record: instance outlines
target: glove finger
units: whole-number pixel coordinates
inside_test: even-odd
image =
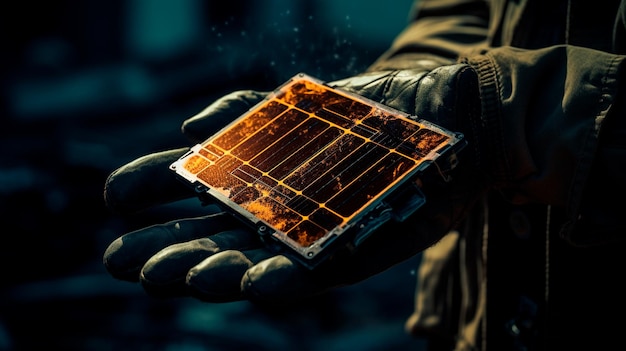
[[[209,257],[191,269],[187,276],[187,284],[190,288],[191,295],[201,300],[209,302],[224,302],[241,300],[245,298],[242,291],[242,278],[248,269],[252,267],[257,263],[274,255],[276,255],[265,248],[241,251],[235,250],[228,250],[217,253]]]
[[[231,252],[239,252],[239,250],[253,250],[262,246],[257,234],[245,228],[240,227],[215,234],[209,237],[196,239],[185,242],[170,245],[149,258],[141,270],[140,281],[148,294],[158,297],[166,297],[185,296],[190,294],[186,281],[189,272],[206,259],[220,254],[224,251]],[[233,279],[241,281],[241,274],[232,276],[238,272],[231,270],[229,275],[224,273],[220,284],[228,286]]]
[[[204,140],[247,111],[266,97],[267,93],[248,90],[243,91],[237,91],[224,96],[211,104],[199,113],[183,122],[182,129],[183,134],[194,144],[203,142]]]
[[[104,195],[105,204],[115,213],[132,213],[158,205],[179,200],[193,196],[193,192],[176,178],[176,174],[168,169],[169,165],[189,150],[187,147],[150,154],[139,158],[119,168],[112,173],[105,182]]]
[[[257,303],[268,305],[287,304],[323,292],[328,286],[320,282],[308,269],[285,256],[276,254],[265,247],[256,249],[239,251],[231,250],[220,252],[211,256],[191,269],[187,277],[187,283],[191,290],[191,295],[201,300],[211,302],[225,302],[245,299]]]
[[[289,304],[302,299],[317,295],[327,290],[334,285],[322,275],[317,272],[309,270],[300,264],[283,255],[277,255],[262,261],[252,267],[246,271],[241,282],[241,288],[246,299],[256,303],[260,303],[265,305],[272,304]]]
[[[103,263],[110,274],[114,277],[122,280],[137,281],[141,270],[144,265],[151,257],[164,248],[177,243],[184,242],[239,227],[241,225],[230,215],[222,212],[218,212],[203,217],[178,220],[141,229],[128,233],[114,240],[107,248],[103,256]],[[233,242],[230,246],[237,244]]]

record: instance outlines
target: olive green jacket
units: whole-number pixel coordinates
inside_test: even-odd
[[[456,349],[487,349],[490,335],[486,330],[488,312],[498,308],[488,301],[493,300],[497,264],[493,264],[492,248],[500,238],[494,239],[497,230],[514,232],[520,238],[520,227],[534,225],[530,231],[545,236],[535,246],[543,246],[537,255],[540,292],[529,295],[539,311],[532,318],[536,325],[540,314],[542,327],[527,328],[538,338],[515,336],[506,345],[522,344],[529,349],[542,349],[535,344],[547,345],[546,338],[564,339],[562,329],[545,327],[554,321],[561,323],[567,314],[555,308],[555,291],[562,292],[554,284],[579,262],[594,256],[566,256],[576,247],[615,247],[626,234],[626,222],[621,219],[626,213],[626,120],[624,73],[626,56],[626,1],[605,1],[596,4],[590,1],[421,0],[416,2],[407,27],[370,70],[433,67],[460,62],[471,64],[479,73],[482,110],[481,119],[486,135],[473,150],[486,160],[498,188],[498,196],[489,197],[468,225],[473,231],[462,229],[424,253],[415,312],[406,325],[409,330],[418,335],[433,333],[454,335]],[[502,329],[513,335],[519,331],[519,326],[509,324],[508,329],[492,323],[491,330]],[[450,293],[451,280],[443,275],[455,275],[455,294]],[[493,221],[496,213],[507,226],[501,226]],[[599,263],[590,274],[605,268]],[[565,242],[571,248],[555,250]],[[517,254],[526,260],[529,255]],[[506,246],[510,241],[497,245]]]
[[[369,69],[392,68],[413,68],[417,65],[434,66],[459,61],[468,63],[479,71],[484,122],[492,133],[489,141],[496,179],[509,199],[517,203],[533,202],[567,207],[570,220],[562,234],[579,245],[620,238],[626,226],[616,215],[614,202],[624,203],[626,169],[622,161],[626,156],[620,147],[621,131],[626,132],[623,111],[618,113],[620,100],[626,99],[626,93],[617,94],[626,59],[626,5],[617,1],[604,2],[599,7],[590,2],[555,1],[547,5],[539,1],[426,0],[416,1],[410,23],[387,52]],[[590,236],[587,230],[573,231],[574,225],[596,228],[596,235]],[[589,203],[597,193],[602,193],[601,203]],[[609,209],[604,203],[612,203]]]

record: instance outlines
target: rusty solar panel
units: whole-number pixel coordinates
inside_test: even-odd
[[[411,181],[434,160],[461,140],[462,136],[359,96],[333,88],[305,74],[298,74],[277,89],[261,102],[204,142],[195,146],[170,167],[176,174],[202,194],[220,203],[264,234],[284,244],[310,267],[316,266],[329,243],[350,232],[350,228],[359,227],[360,235],[368,231],[364,219],[385,203],[385,199],[390,193],[402,191],[401,185]],[[425,200],[417,200],[412,205],[418,208]]]

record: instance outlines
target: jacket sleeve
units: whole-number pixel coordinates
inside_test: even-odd
[[[626,211],[626,116],[621,101],[625,99],[624,84],[625,56],[573,45],[556,45],[538,49],[522,49],[509,46],[489,47],[490,23],[497,16],[497,8],[489,8],[487,2],[478,0],[418,0],[408,26],[398,37],[387,52],[371,66],[370,70],[429,67],[460,62],[469,64],[478,72],[482,112],[479,119],[469,123],[475,134],[473,149],[481,163],[492,177],[496,188],[510,201],[516,203],[537,203],[566,207],[568,222],[564,225],[562,235],[574,244],[587,245],[620,239],[626,233],[626,224],[619,219]]]
[[[587,245],[619,239],[626,228],[616,215],[626,208],[622,200],[624,195],[626,148],[619,146],[625,142],[626,128],[622,103],[625,57],[582,47],[560,45],[534,50],[527,50],[505,47],[490,49],[481,54],[459,58],[474,67],[478,71],[482,110],[480,121],[482,135],[478,137],[480,157],[493,176],[497,186],[510,201],[517,203],[540,203],[565,207],[570,221],[563,228],[562,235],[574,244]]]
[[[398,35],[388,50],[375,62],[370,66],[369,70],[432,68],[441,65],[454,63],[461,53],[481,47],[486,44],[489,22],[489,8],[485,0],[417,0],[413,5],[406,28]]]

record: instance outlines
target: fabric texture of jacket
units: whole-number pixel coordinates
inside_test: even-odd
[[[431,338],[431,349],[464,350],[568,350],[612,344],[626,325],[610,315],[624,316],[626,309],[621,279],[623,237],[626,233],[626,224],[621,218],[626,211],[626,137],[624,78],[626,46],[626,1],[612,0],[596,4],[588,1],[420,0],[415,3],[408,26],[397,38],[391,47],[369,70],[403,69],[419,67],[429,68],[461,62],[474,66],[479,76],[482,112],[480,121],[486,134],[479,145],[472,145],[473,152],[486,160],[496,186],[458,231],[452,232],[439,243],[424,252],[419,276],[415,312],[407,322],[407,329],[414,334]]]

